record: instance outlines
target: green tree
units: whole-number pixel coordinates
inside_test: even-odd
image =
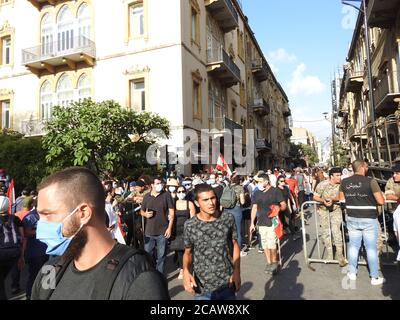
[[[20,133],[7,130],[0,131],[0,161],[1,167],[6,169],[11,178],[14,179],[16,192],[19,193],[24,188],[34,189],[37,185],[51,170],[47,165],[45,159],[46,153],[41,144],[41,138],[25,138]]]
[[[349,151],[345,149],[341,143],[336,141],[333,149],[331,148],[329,164],[333,166],[332,162],[333,156],[332,152],[334,152],[336,161],[336,166],[344,167],[348,165],[351,161],[351,159],[349,155]]]
[[[133,174],[138,168],[143,169],[148,167],[145,157],[147,148],[156,141],[155,136],[147,134],[153,129],[161,129],[168,138],[170,133],[169,121],[153,113],[137,113],[122,107],[114,101],[106,101],[98,103],[88,99],[73,103],[67,108],[58,106],[54,107],[52,119],[45,124],[46,135],[43,139],[43,146],[47,153],[46,159],[48,163],[55,167],[61,168],[71,166],[85,166],[93,170],[99,175],[123,178]]]
[[[290,154],[293,160],[295,166],[308,166],[306,165],[312,166],[318,163],[319,161],[317,153],[310,145],[300,144],[297,145],[293,143],[291,143],[290,152]]]

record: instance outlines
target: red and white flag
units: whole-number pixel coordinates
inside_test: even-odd
[[[216,169],[220,171],[224,171],[227,172],[228,177],[230,177],[232,176],[232,172],[229,166],[226,162],[222,154],[220,154],[217,161]]]
[[[14,180],[12,179],[9,185],[7,192],[7,197],[9,200],[10,204],[9,211],[10,216],[12,212],[12,206],[15,202],[15,193],[14,184]]]

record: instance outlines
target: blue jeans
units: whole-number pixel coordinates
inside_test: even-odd
[[[236,295],[233,289],[232,289],[227,286],[224,286],[219,289],[216,290],[209,293],[195,294],[194,299],[197,300],[236,300]]]
[[[163,274],[164,274],[164,269],[167,250],[167,240],[164,235],[153,236],[149,236],[145,235],[145,251],[151,255],[153,254],[153,251],[155,247],[156,249],[156,269]]]
[[[238,205],[231,209],[225,209],[225,211],[233,215],[235,220],[237,234],[237,238],[238,242],[240,248],[242,248],[242,241],[241,230],[241,226],[243,215],[241,207]]]
[[[349,262],[349,272],[353,274],[357,274],[358,257],[362,239],[367,252],[368,264],[371,278],[378,278],[379,276],[378,256],[377,251],[378,227],[378,219],[356,218],[347,216],[346,219],[349,236],[348,258]]]

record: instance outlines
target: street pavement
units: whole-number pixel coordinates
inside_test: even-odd
[[[360,266],[357,281],[352,283],[346,278],[347,267],[341,268],[336,264],[312,263],[315,272],[306,266],[304,255],[302,238],[294,241],[285,236],[282,240],[282,270],[275,276],[271,276],[264,273],[266,261],[264,255],[259,253],[257,248],[250,250],[248,255],[241,258],[241,266],[242,286],[237,296],[241,300],[366,300],[381,300],[400,299],[400,271],[394,266],[383,266],[382,273],[388,282],[380,286],[371,286],[367,266]],[[167,260],[167,276],[171,300],[193,300],[193,296],[184,291],[182,280],[177,280],[178,272],[173,263],[173,254],[169,253]],[[307,247],[316,259],[315,225],[313,218],[310,213],[309,225],[306,226],[307,234]],[[8,296],[15,300],[25,300],[24,292],[12,297],[8,289]],[[21,284],[26,282],[26,270],[22,273]],[[10,280],[8,276],[7,287],[10,288]]]

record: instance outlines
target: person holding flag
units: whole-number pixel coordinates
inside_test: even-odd
[[[226,162],[223,155],[221,154],[220,154],[217,160],[217,163],[216,168],[218,171],[225,172],[227,173],[227,177],[230,178],[232,176],[232,172],[229,166]]]
[[[279,211],[283,211],[286,210],[287,205],[281,191],[271,186],[268,174],[262,174],[257,177],[258,189],[254,194],[252,201],[250,234],[256,230],[255,221],[258,211],[257,225],[259,234],[261,238],[262,247],[266,256],[267,264],[265,269],[265,273],[274,275],[278,269],[278,265],[277,242],[278,238],[282,236],[282,225],[279,219]]]

